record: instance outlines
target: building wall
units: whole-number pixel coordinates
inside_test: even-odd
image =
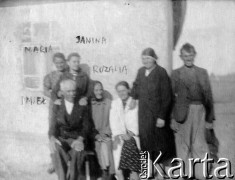
[[[51,62],[51,57],[54,52],[60,51],[67,55],[72,52],[78,52],[82,57],[81,61],[88,70],[92,79],[102,81],[106,89],[115,97],[114,85],[121,80],[125,80],[132,84],[135,78],[138,69],[141,65],[141,61],[140,56],[143,49],[147,47],[151,47],[155,49],[159,57],[159,63],[169,71],[171,70],[171,47],[172,43],[171,14],[171,10],[170,1],[160,0],[146,2],[142,1],[82,1],[76,2],[9,7],[0,8],[0,23],[2,28],[0,30],[0,69],[1,84],[0,95],[2,109],[0,109],[1,118],[0,125],[3,130],[29,132],[46,134],[48,127],[48,105],[25,104],[25,98],[44,97],[42,93],[42,81],[45,74],[53,70],[53,66]],[[84,42],[81,37],[88,38],[95,38],[94,42]],[[77,36],[80,36],[80,41],[78,42]]]
[[[186,42],[193,44],[198,52],[196,60],[196,64],[205,68],[211,73],[218,75],[226,75],[230,73],[235,73],[235,20],[234,22],[235,16],[235,2],[231,0],[191,0],[187,0],[187,6],[184,25],[181,36],[177,45],[176,49],[173,53],[173,67],[176,68],[182,65],[182,63],[179,57],[179,50],[182,45]]]

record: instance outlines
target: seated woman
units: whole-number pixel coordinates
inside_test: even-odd
[[[95,128],[98,132],[98,133],[95,137],[96,140],[95,143],[96,152],[98,157],[99,163],[103,171],[103,179],[111,179],[115,173],[114,168],[114,164],[113,160],[112,149],[111,132],[109,124],[109,114],[111,105],[111,101],[107,98],[104,97],[104,92],[102,83],[98,81],[94,81],[93,90],[93,96],[91,100],[92,113],[92,117],[94,122]]]
[[[139,179],[138,172],[140,172],[140,162],[139,151],[140,147],[139,144],[139,140],[138,133],[139,135],[138,118],[138,111],[137,107],[131,110],[129,109],[129,105],[132,99],[129,95],[130,90],[128,82],[122,81],[116,85],[116,90],[119,98],[113,101],[111,106],[110,117],[110,125],[112,134],[113,144],[113,150],[114,160],[116,175],[118,180],[123,180],[124,178],[123,174],[123,170],[130,170],[130,178],[135,180]]]

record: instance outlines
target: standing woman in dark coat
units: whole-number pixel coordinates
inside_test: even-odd
[[[146,48],[142,53],[142,62],[144,66],[139,69],[135,82],[134,82],[131,94],[134,100],[132,101],[131,108],[135,107],[136,103],[136,100],[139,100],[139,131],[141,150],[150,152],[151,160],[154,161],[161,151],[163,155],[162,156],[160,163],[165,163],[173,157],[174,157],[175,153],[174,135],[169,126],[169,119],[171,103],[171,96],[172,98],[170,80],[165,69],[158,65],[155,60],[159,59],[152,48]]]

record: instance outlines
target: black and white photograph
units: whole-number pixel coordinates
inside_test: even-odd
[[[0,180],[134,180],[151,179],[155,180],[174,179],[184,180],[235,179],[235,0],[0,0]]]

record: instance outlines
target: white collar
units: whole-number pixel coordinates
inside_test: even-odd
[[[66,100],[63,101],[65,101],[65,105],[67,113],[70,114],[71,114],[74,104],[75,103],[72,103]]]
[[[148,76],[156,67],[156,65],[150,69],[145,69],[145,76]]]
[[[125,110],[129,110],[129,105],[132,99],[132,97],[129,97],[126,101],[126,105],[124,110],[127,111]],[[119,98],[118,97],[119,101],[120,107],[123,107],[123,103],[121,99]]]

